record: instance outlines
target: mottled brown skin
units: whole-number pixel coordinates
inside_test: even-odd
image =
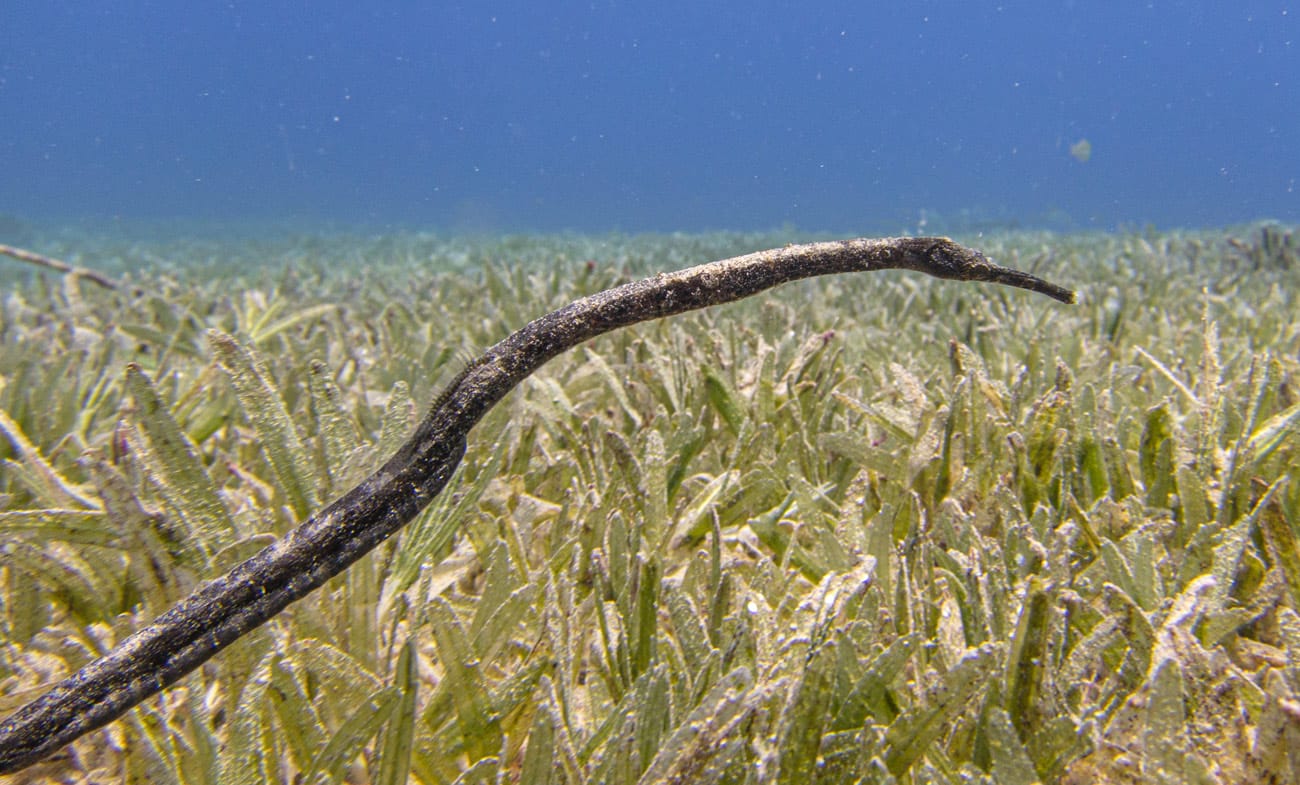
[[[1073,292],[1022,272],[1002,267],[946,238],[861,239],[788,246],[662,274],[591,295],[535,320],[486,351],[449,384],[410,438],[382,468],[284,537],[220,577],[206,583],[106,655],[54,686],[47,694],[19,709],[0,725],[0,774],[20,770],[117,717],[180,679],[227,646],[348,567],[412,519],[441,491],[464,455],[469,430],[516,385],[557,354],[601,334],[631,324],[741,299],[782,283],[825,274],[904,268],[947,279],[994,282],[1039,292],[1065,303],[1074,302]]]

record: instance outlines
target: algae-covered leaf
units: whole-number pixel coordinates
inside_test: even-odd
[[[909,660],[914,656],[923,638],[918,634],[913,633],[896,639],[887,647],[873,658],[859,676],[844,700],[840,712],[835,721],[837,727],[861,726],[869,717],[877,725],[887,725],[897,718],[899,711],[897,702],[891,691],[891,685],[905,669]]]
[[[1077,460],[1081,472],[1086,481],[1086,494],[1081,501],[1085,506],[1104,496],[1109,489],[1109,482],[1106,470],[1104,454],[1100,445],[1092,434],[1083,434],[1080,439]]]
[[[344,706],[353,696],[372,694],[379,691],[382,685],[379,679],[349,654],[326,642],[315,639],[307,639],[294,642],[293,655],[298,666],[311,673],[315,679],[320,679],[322,692],[335,695]]]
[[[104,576],[89,560],[93,554],[84,557],[67,549],[43,549],[21,540],[4,543],[0,550],[6,567],[24,572],[61,599],[73,616],[83,624],[111,616],[119,609],[116,602],[120,600],[110,588]]]
[[[120,536],[107,524],[105,513],[93,510],[67,509],[32,509],[28,510],[0,510],[0,530],[8,536],[19,536],[37,542],[59,541],[81,545],[110,546],[116,543]]]
[[[658,752],[638,781],[639,785],[652,785],[674,783],[706,783],[719,780],[727,762],[742,749],[744,741],[737,731],[758,709],[760,703],[766,696],[764,690],[755,688],[751,674],[747,669],[737,669],[728,673],[704,696],[696,707],[663,742]]]
[[[391,455],[402,445],[414,427],[417,415],[415,404],[411,396],[409,385],[404,381],[399,380],[391,387],[382,420],[380,436],[376,450],[380,455]]]
[[[310,363],[308,378],[313,412],[318,422],[324,465],[332,490],[344,479],[342,475],[349,458],[356,449],[361,446],[361,439],[355,423],[342,404],[340,390],[331,377],[328,366],[324,362],[317,360]]]
[[[662,546],[668,529],[668,460],[662,435],[656,430],[650,430],[645,436],[642,447],[644,472],[640,490],[645,499],[645,519],[643,523],[644,535],[642,542],[651,547]]]
[[[99,505],[87,489],[61,475],[45,458],[31,442],[21,428],[4,410],[0,409],[0,434],[7,439],[18,458],[18,462],[4,461],[6,470],[21,478],[44,507],[75,509],[99,509]]]
[[[388,687],[380,690],[358,704],[355,709],[341,725],[314,759],[302,780],[304,783],[337,782],[342,780],[343,767],[349,764],[378,732],[389,719],[401,699],[397,687]]]
[[[1110,498],[1117,501],[1122,500],[1136,493],[1136,486],[1129,465],[1127,453],[1114,437],[1103,439],[1101,446],[1108,472],[1110,487]]]
[[[1286,584],[1286,589],[1290,596],[1290,604],[1291,608],[1300,607],[1300,546],[1297,542],[1292,522],[1288,521],[1280,503],[1275,499],[1269,499],[1263,508],[1259,517],[1259,527],[1264,539],[1266,548],[1271,560],[1280,567]]]
[[[1143,482],[1147,490],[1148,505],[1162,506],[1172,478],[1172,427],[1171,416],[1165,403],[1147,410],[1139,450],[1139,463]]]
[[[418,659],[415,649],[415,638],[408,637],[402,646],[394,673],[395,681],[394,686],[398,696],[390,721],[384,732],[379,751],[377,785],[402,785],[409,780],[419,686]]]
[[[990,706],[985,714],[985,732],[987,736],[992,765],[990,772],[994,782],[1000,785],[1035,785],[1041,781],[1009,715],[999,707]]]
[[[274,383],[250,350],[242,346],[230,336],[215,329],[208,332],[209,342],[213,352],[230,378],[245,414],[253,425],[289,504],[300,520],[304,520],[318,507],[309,461],[294,424]]]
[[[272,684],[267,693],[284,735],[287,751],[299,769],[307,768],[324,743],[327,732],[308,685],[311,680],[295,664],[293,658],[281,658],[272,670]]]
[[[1137,687],[1150,665],[1155,639],[1155,632],[1149,619],[1134,599],[1115,584],[1104,583],[1103,590],[1109,612],[1115,618],[1121,641],[1128,647],[1123,662],[1117,676],[1126,686]]]
[[[677,585],[668,585],[663,592],[676,641],[680,647],[691,673],[700,674],[700,668],[713,650],[704,623],[706,617],[697,606],[689,592],[683,591]]]
[[[494,756],[478,759],[473,763],[453,781],[452,785],[494,785],[501,780],[498,775],[500,764],[500,760]]]
[[[1169,382],[1177,389],[1189,403],[1197,406],[1201,404],[1195,393],[1166,365],[1140,346],[1133,346],[1137,355],[1149,363]]]
[[[1255,738],[1249,761],[1252,778],[1250,782],[1269,783],[1291,783],[1300,781],[1300,725],[1295,716],[1294,697],[1275,694],[1266,694],[1255,732]]]
[[[277,300],[249,330],[251,340],[256,344],[263,343],[276,335],[304,322],[321,317],[336,310],[341,306],[333,303],[326,303],[307,307],[274,322],[270,322],[270,318],[276,315],[282,309],[274,306],[283,304],[283,300]]]
[[[1182,670],[1175,659],[1169,658],[1157,663],[1149,684],[1150,694],[1142,737],[1144,749],[1143,772],[1145,781],[1156,783],[1198,783],[1210,785],[1216,781],[1206,769],[1205,765],[1193,751],[1187,735],[1185,697]]]
[[[635,720],[635,749],[641,762],[649,762],[656,755],[665,736],[671,727],[672,715],[670,704],[670,691],[668,669],[662,665],[645,673],[637,682],[633,691],[632,703]]]
[[[178,536],[167,523],[165,517],[147,509],[132,484],[118,468],[94,451],[87,451],[81,458],[96,487],[104,508],[104,521],[115,536],[115,546],[129,552],[127,571],[150,605],[179,599],[188,580],[182,573],[203,568],[212,563],[198,546]]]
[[[639,431],[642,426],[642,418],[633,405],[627,395],[624,382],[616,374],[602,355],[587,348],[585,354],[587,361],[596,369],[597,373],[617,402],[620,408],[632,423],[634,428]]]
[[[704,381],[709,402],[722,418],[733,434],[738,433],[741,429],[744,418],[744,407],[736,392],[732,389],[730,384],[713,367],[706,367],[704,373]]]
[[[509,547],[503,540],[497,539],[481,558],[485,570],[484,585],[468,632],[477,646],[485,644],[490,645],[518,618],[519,609],[505,609],[512,604],[512,598],[519,596],[530,596],[535,593],[536,587],[524,585],[524,578],[519,575],[509,557]]]
[[[1119,587],[1128,596],[1132,598],[1141,605],[1138,601],[1140,594],[1137,589],[1132,570],[1128,561],[1120,547],[1111,539],[1102,540],[1100,548],[1101,564],[1104,568],[1106,579],[1111,583]]]
[[[697,493],[687,504],[678,517],[675,526],[675,531],[678,536],[683,536],[692,541],[702,538],[709,530],[720,499],[725,499],[728,492],[738,484],[740,473],[730,470],[710,479],[707,485]]]
[[[1047,665],[1049,597],[1038,576],[1030,580],[1026,590],[1027,594],[1012,638],[1006,678],[1006,707],[1008,715],[1021,735],[1027,735],[1040,719],[1039,697]]]
[[[1289,439],[1300,435],[1300,403],[1296,403],[1284,411],[1272,417],[1256,429],[1249,438],[1247,446],[1256,463],[1262,463]]]
[[[126,386],[135,402],[134,416],[142,436],[147,440],[150,449],[142,454],[153,474],[154,481],[183,519],[187,536],[193,539],[210,555],[232,543],[236,535],[236,529],[199,456],[197,449],[177,423],[155,389],[152,381],[137,363],[129,363],[126,372]]]
[[[1204,484],[1199,473],[1184,465],[1179,465],[1176,471],[1176,482],[1183,515],[1183,523],[1187,530],[1193,532],[1211,522],[1213,518],[1206,494]]]
[[[852,432],[825,432],[818,436],[818,446],[824,450],[842,455],[865,467],[885,476],[896,476],[905,470],[905,465],[900,467],[900,458],[894,451],[881,449],[860,433]]]
[[[501,748],[501,734],[500,721],[493,709],[484,678],[483,663],[472,647],[469,637],[451,607],[441,598],[436,598],[428,608],[430,628],[438,649],[439,659],[445,671],[446,688],[450,691],[462,740],[470,760],[475,761],[495,755]]]
[[[822,645],[809,655],[798,669],[779,723],[779,779],[792,782],[815,770],[821,751],[822,740],[833,705],[832,694],[836,680],[835,667],[837,663],[836,646]]]
[[[559,774],[560,762],[555,758],[554,745],[555,729],[559,722],[549,711],[549,705],[545,702],[534,711],[532,724],[527,736],[526,746],[520,770],[519,782],[535,785],[551,785]]]
[[[1208,593],[1208,617],[1201,633],[1202,639],[1208,644],[1216,643],[1245,620],[1230,601],[1231,592],[1254,526],[1253,515],[1242,518],[1238,523],[1223,531],[1220,541],[1215,547],[1211,573],[1214,582]]]
[[[184,324],[176,331],[169,333],[149,325],[124,323],[116,325],[117,329],[146,345],[157,347],[160,355],[176,353],[195,360],[200,357],[201,351],[193,337],[184,334],[185,328],[190,328],[190,324]]]
[[[180,785],[184,781],[178,776],[182,768],[176,735],[169,733],[163,720],[155,709],[142,707],[129,714],[129,721],[140,741],[139,747],[142,754],[133,763],[133,774],[151,783],[160,783],[164,785]]]
[[[999,644],[987,644],[973,650],[941,678],[937,685],[926,693],[924,701],[907,709],[890,725],[884,740],[885,747],[884,756],[890,772],[895,776],[900,776],[926,755],[931,745],[966,708],[971,700],[985,688],[988,678],[995,670],[998,658],[1004,647]]]
[[[279,652],[273,648],[261,658],[239,695],[235,707],[218,777],[218,785],[265,785],[279,780],[277,773],[278,761],[274,750],[268,748],[265,710],[268,704],[267,693],[272,681],[272,666]]]
[[[781,526],[784,516],[795,506],[797,493],[792,490],[780,504],[767,512],[748,521],[748,525],[761,542],[772,551],[772,558],[774,562],[783,566],[794,565],[811,581],[819,582],[828,570],[803,548],[790,536],[788,527]]]

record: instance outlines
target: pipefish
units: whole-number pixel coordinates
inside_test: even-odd
[[[1075,293],[1030,274],[999,266],[981,254],[943,237],[844,240],[787,246],[713,262],[624,284],[583,298],[532,321],[473,360],[441,393],[412,435],[380,469],[279,540],[223,575],[206,583],[102,657],[55,685],[49,692],[17,710],[0,725],[0,774],[18,771],[114,719],[170,685],[352,564],[415,517],[444,487],[465,453],[467,436],[476,423],[515,386],[556,355],[580,343],[620,327],[738,300],[790,281],[827,274],[903,269],[946,279],[998,283],[1041,293],[1068,304]]]

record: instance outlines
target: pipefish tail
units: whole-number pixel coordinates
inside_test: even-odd
[[[380,469],[278,541],[196,591],[102,657],[55,685],[48,693],[17,710],[0,725],[0,774],[20,770],[114,719],[170,685],[352,564],[416,516],[444,487],[465,453],[467,434],[481,418],[513,388],[549,360],[573,346],[620,327],[738,300],[790,281],[828,274],[904,269],[952,280],[993,282],[1038,292],[1065,303],[1074,302],[1074,292],[1029,274],[999,266],[981,254],[945,238],[859,239],[786,246],[661,274],[587,296],[531,322],[472,361],[442,392],[413,434]]]

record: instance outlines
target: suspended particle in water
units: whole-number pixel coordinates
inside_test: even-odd
[[[1074,159],[1080,163],[1087,163],[1092,155],[1092,145],[1088,139],[1082,138],[1070,146],[1069,153]]]

